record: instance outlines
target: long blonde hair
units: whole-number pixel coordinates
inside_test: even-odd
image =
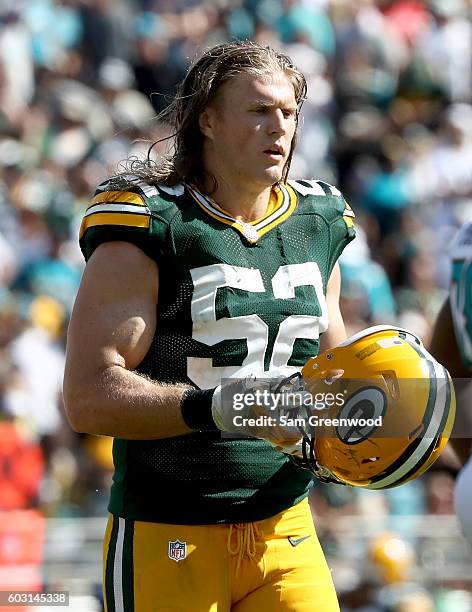
[[[183,181],[198,181],[207,173],[202,164],[202,153],[204,137],[200,130],[199,123],[199,115],[214,99],[222,85],[239,74],[265,75],[283,71],[293,84],[298,110],[296,119],[298,124],[298,113],[305,98],[307,89],[305,77],[293,64],[288,56],[269,47],[250,41],[235,41],[215,46],[207,51],[192,63],[171,104],[157,116],[157,120],[169,125],[172,132],[173,143],[172,152],[155,161],[151,157],[152,148],[162,140],[155,142],[149,149],[147,159],[143,160],[129,159],[126,164],[126,172],[116,178],[123,177],[130,173],[150,183],[158,183],[171,186]],[[287,179],[291,160],[296,141],[296,134],[292,142],[291,150],[283,171],[283,180]]]

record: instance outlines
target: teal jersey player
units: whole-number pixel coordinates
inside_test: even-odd
[[[470,389],[470,374],[472,370],[472,221],[462,226],[455,241],[452,252],[452,279],[450,295],[451,310],[455,331],[457,343],[463,365],[468,370],[459,373],[468,381],[465,392],[460,394],[460,407],[466,418],[466,425],[462,428],[467,439],[455,443],[456,452],[465,464],[457,478],[454,493],[454,506],[463,534],[472,545],[472,460],[471,456],[472,448],[470,437],[472,419],[470,413],[470,409],[472,393]]]
[[[452,273],[449,295],[438,316],[433,333],[430,349],[433,355],[439,358],[447,367],[454,379],[457,407],[455,426],[450,439],[450,444],[463,467],[457,477],[454,492],[454,507],[465,537],[472,543],[472,498],[471,494],[472,488],[471,432],[472,428],[471,401],[472,394],[471,383],[472,357],[472,221],[463,225],[456,236],[451,249]]]
[[[158,263],[160,287],[155,334],[151,346],[136,371],[160,383],[186,383],[201,389],[213,388],[224,379],[251,375],[262,377],[285,376],[300,370],[308,358],[319,353],[319,337],[327,328],[326,284],[342,250],[354,237],[352,211],[336,188],[321,181],[292,181],[274,186],[264,218],[246,224],[238,221],[192,185],[154,186],[129,176],[126,189],[114,189],[108,181],[99,187],[83,219],[80,244],[87,261],[99,244],[109,241],[132,242]],[[191,524],[248,522],[269,517],[301,500],[307,494],[311,481],[309,474],[293,465],[289,459],[262,439],[226,439],[218,432],[199,432],[157,440],[129,440],[114,438],[115,474],[109,511],[136,520]]]
[[[453,246],[452,255],[452,279],[450,295],[451,310],[455,328],[457,341],[463,362],[468,368],[472,369],[472,221],[461,228]]]

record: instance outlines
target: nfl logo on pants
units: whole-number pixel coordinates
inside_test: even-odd
[[[169,541],[168,548],[168,557],[173,560],[177,562],[185,559],[187,555],[187,546],[186,542],[182,542],[178,540],[173,541]]]

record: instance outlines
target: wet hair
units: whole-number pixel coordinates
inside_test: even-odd
[[[148,151],[147,160],[128,159],[125,165],[126,172],[152,183],[158,183],[171,186],[183,181],[200,182],[204,176],[212,176],[203,168],[202,159],[204,136],[199,127],[199,117],[203,110],[214,101],[221,87],[231,79],[240,74],[263,76],[281,72],[285,74],[292,83],[298,108],[296,116],[297,125],[301,106],[306,97],[307,87],[305,77],[293,64],[288,56],[269,47],[250,41],[235,41],[215,46],[204,53],[191,64],[184,79],[179,86],[175,97],[171,104],[158,115],[157,120],[165,123],[171,127],[173,142],[172,151],[155,161],[151,158],[152,149],[165,138],[154,142]],[[283,181],[287,179],[296,139],[296,134],[292,141],[291,150],[283,170]]]

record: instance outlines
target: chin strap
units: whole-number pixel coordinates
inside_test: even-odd
[[[326,468],[322,466],[317,462],[315,452],[315,441],[316,437],[315,428],[308,423],[310,423],[309,418],[311,415],[309,408],[306,406],[306,421],[308,424],[308,431],[301,427],[299,428],[302,435],[303,435],[301,447],[303,456],[301,457],[290,455],[293,462],[299,467],[309,471],[319,480],[326,483],[333,483],[345,485],[345,483],[337,478]]]
[[[300,407],[300,410],[305,410],[305,416],[306,428],[299,426],[299,430],[302,437],[301,447],[302,457],[295,455],[287,454],[296,466],[309,471],[319,480],[328,483],[346,484],[331,474],[331,472],[324,467],[319,465],[316,459],[315,452],[315,439],[316,435],[314,426],[310,425],[310,416],[312,416],[312,412],[308,406]],[[297,391],[301,392],[305,389],[304,385],[303,378],[300,372],[296,372],[282,380],[275,389],[275,393],[283,392],[284,390]]]
[[[336,478],[325,468],[317,462],[314,450],[315,444],[315,439],[313,435],[308,437],[304,437],[302,441],[302,449],[303,457],[301,458],[294,457],[295,460],[298,466],[311,472],[316,478],[322,482],[344,484]]]

